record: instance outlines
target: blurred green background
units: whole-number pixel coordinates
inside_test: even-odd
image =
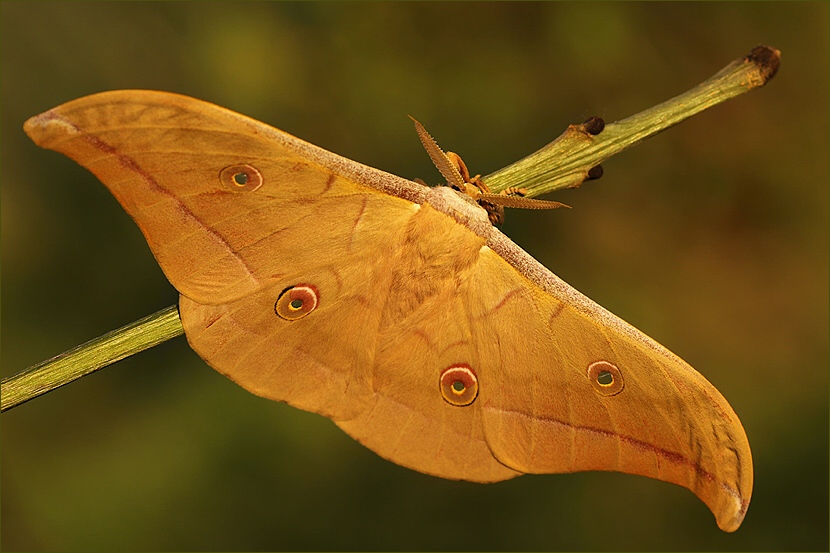
[[[189,94],[252,116],[341,155],[405,177],[439,180],[406,115],[419,118],[444,148],[459,152],[474,173],[489,173],[528,154],[590,115],[619,120],[690,88],[760,43],[782,50],[782,68],[767,86],[712,109],[605,163],[604,178],[553,196],[575,208],[548,212],[509,212],[504,231],[561,278],[682,356],[719,388],[746,425],[755,464],[755,492],[744,524],[734,535],[721,532],[706,507],[684,488],[640,477],[610,473],[528,476],[493,485],[443,481],[390,464],[350,439],[327,419],[255,397],[209,369],[181,337],[2,415],[2,549],[7,550],[234,550],[307,549],[538,550],[826,550],[828,541],[828,3],[703,3],[98,3],[2,2],[2,372],[4,376],[173,303],[178,295],[165,279],[136,226],[95,177],[58,154],[37,149],[21,131],[25,119],[76,97],[109,89],[150,88]]]

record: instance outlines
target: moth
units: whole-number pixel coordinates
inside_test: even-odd
[[[419,129],[429,153],[451,186],[428,187],[343,158],[262,123],[204,101],[166,92],[126,90],[100,93],[74,100],[28,120],[24,129],[38,145],[65,154],[98,176],[137,223],[167,278],[180,293],[179,310],[189,345],[213,368],[255,394],[329,417],[345,432],[389,461],[438,477],[491,483],[524,474],[606,470],[643,475],[687,487],[709,507],[722,530],[735,531],[743,520],[752,494],[753,467],[745,431],[731,406],[705,378],[673,353],[572,288],[516,245],[494,225],[503,206],[554,207],[521,197],[521,191],[493,194],[467,173],[462,161],[444,153]]]

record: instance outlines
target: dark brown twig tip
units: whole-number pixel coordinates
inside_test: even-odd
[[[594,180],[598,179],[602,177],[604,172],[601,164],[593,167],[588,171],[587,175],[586,180]]]
[[[764,84],[775,76],[780,66],[780,51],[776,49],[763,45],[759,45],[752,49],[752,51],[746,56],[746,60],[755,64],[759,67],[762,77],[764,80]]]
[[[582,125],[583,130],[588,133],[592,135],[598,135],[605,127],[605,123],[603,119],[599,117],[594,116],[586,120]]]

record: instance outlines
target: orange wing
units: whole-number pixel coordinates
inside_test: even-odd
[[[212,366],[254,393],[329,416],[348,433],[389,460],[437,476],[487,482],[506,479],[521,473],[614,470],[653,477],[690,488],[711,508],[723,530],[735,530],[743,519],[753,486],[751,457],[744,430],[728,403],[701,375],[657,343],[576,292],[492,227],[482,209],[445,187],[430,189],[337,156],[261,123],[207,103],[174,94],[144,91],[119,91],[94,95],[70,102],[27,121],[25,129],[39,145],[65,153],[98,175],[138,223],[166,275],[181,293],[180,310],[189,343]]]

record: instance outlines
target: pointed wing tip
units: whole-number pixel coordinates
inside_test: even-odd
[[[730,496],[730,500],[726,507],[718,513],[714,513],[718,527],[723,531],[731,533],[736,531],[741,525],[745,517],[749,503],[749,498],[743,499],[733,491],[727,490]]]
[[[79,133],[79,129],[69,121],[63,118],[53,109],[32,117],[25,121],[23,127],[24,131],[37,146],[52,149],[52,145],[56,139]]]

